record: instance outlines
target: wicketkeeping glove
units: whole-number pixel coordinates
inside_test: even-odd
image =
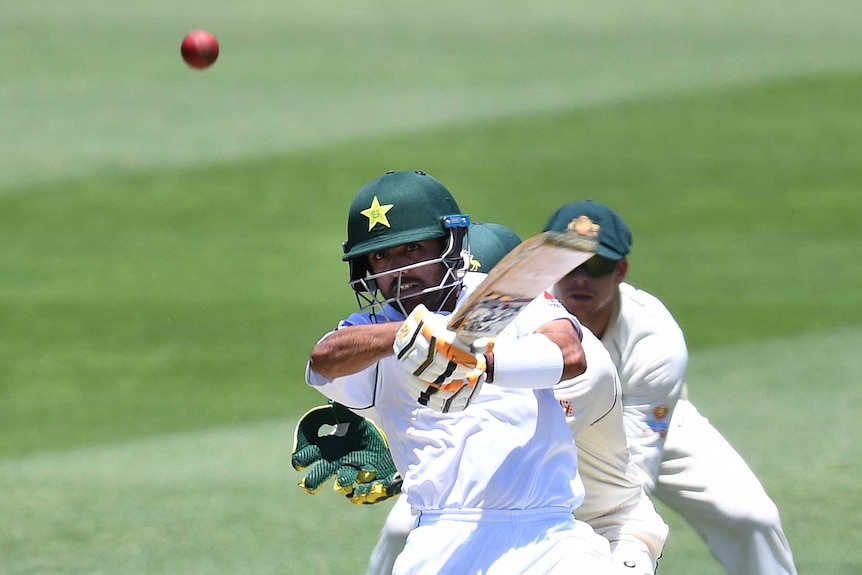
[[[443,387],[451,383],[461,381],[461,385],[475,385],[486,370],[486,361],[483,353],[490,350],[493,345],[491,341],[485,338],[477,345],[471,346],[457,339],[456,333],[446,328],[446,317],[429,312],[425,306],[420,303],[406,319],[396,335],[393,350],[397,358],[410,374],[432,385]]]
[[[369,419],[359,416],[340,404],[333,402],[328,405],[313,408],[302,417],[296,427],[291,462],[293,468],[299,471],[315,465],[298,485],[310,494],[315,494],[328,479],[335,477],[334,489],[343,494],[353,503],[360,504],[377,503],[400,493],[402,480],[395,467],[384,433]],[[335,427],[334,432],[320,437],[320,429],[326,425]]]

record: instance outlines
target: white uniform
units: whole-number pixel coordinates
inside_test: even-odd
[[[641,486],[637,469],[629,455],[623,418],[620,382],[610,356],[597,337],[583,327],[582,344],[587,358],[588,370],[579,377],[559,383],[554,388],[554,394],[562,405],[571,435],[576,438],[578,449],[578,467],[585,489],[585,500],[575,513],[578,519],[587,522],[598,533],[609,540],[616,572],[631,575],[650,575],[654,572],[669,530]],[[405,498],[401,497],[389,513],[369,563],[368,575],[388,575],[409,533],[416,521]]]
[[[745,462],[720,433],[683,396],[688,357],[681,329],[664,305],[654,296],[623,282],[620,286],[620,305],[601,338],[618,369],[621,380],[630,449],[643,474],[645,488],[685,518],[701,536],[728,572],[735,575],[780,575],[796,573],[790,549],[782,529],[777,508]]]
[[[609,354],[597,337],[584,327],[583,345],[588,363],[588,370],[578,377],[559,384],[553,389],[564,410],[571,434],[575,437],[579,456],[578,466],[586,494],[584,502],[576,511],[577,518],[590,524],[596,532],[610,541],[614,565],[619,573],[634,575],[650,575],[654,573],[668,534],[668,527],[657,512],[642,486],[639,471],[630,455],[624,422],[621,385],[616,369]]]
[[[583,487],[577,469],[577,452],[552,389],[514,389],[486,384],[466,410],[455,413],[441,413],[419,405],[404,385],[405,370],[392,355],[357,373],[329,380],[306,368],[307,382],[330,398],[374,419],[387,435],[394,461],[404,480],[402,487],[411,507],[419,513],[419,519],[395,565],[393,573],[507,574],[512,573],[537,574],[570,572],[609,573],[610,553],[607,542],[586,525],[577,525],[571,513],[583,500]],[[524,337],[551,320],[572,317],[553,299],[538,298],[518,316],[501,337]],[[339,329],[382,320],[356,313],[340,324]],[[468,274],[459,304],[484,276]]]

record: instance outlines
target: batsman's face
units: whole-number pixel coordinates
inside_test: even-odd
[[[591,330],[602,332],[612,311],[619,284],[624,280],[627,270],[627,260],[621,260],[615,263],[610,263],[603,269],[599,265],[590,270],[583,266],[577,268],[568,274],[554,286],[554,293],[559,301],[574,315]],[[607,271],[600,276],[596,270]]]
[[[440,260],[443,249],[443,240],[436,239],[405,244],[386,250],[369,254],[369,264],[373,274],[384,274],[377,278],[377,284],[385,299],[398,298],[408,313],[420,303],[433,310],[440,308],[445,295],[440,290],[422,293],[426,290],[439,286],[446,275],[447,268]],[[426,261],[428,265],[416,265]]]

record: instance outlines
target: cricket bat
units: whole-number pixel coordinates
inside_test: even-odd
[[[597,241],[584,236],[561,232],[547,231],[532,237],[523,242],[496,264],[487,277],[467,299],[461,307],[454,312],[448,324],[449,329],[456,332],[459,339],[469,344],[479,338],[497,336],[512,322],[518,313],[545,290],[596,254]]]

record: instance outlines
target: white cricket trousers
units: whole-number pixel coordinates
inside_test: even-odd
[[[405,496],[397,498],[388,515],[380,533],[378,541],[371,554],[366,575],[391,575],[397,557],[404,547],[409,534],[415,527],[418,519],[412,512]],[[656,558],[652,556],[648,547],[644,542],[625,535],[621,536],[612,526],[607,529],[613,537],[610,546],[614,572],[624,575],[654,575]],[[663,533],[660,541],[656,544],[661,547],[667,534]]]
[[[396,560],[392,575],[569,575],[573,574],[611,575],[611,556],[608,541],[595,533],[589,525],[575,520],[571,510],[564,508],[543,508],[527,510],[470,510],[421,513],[416,528],[409,534],[405,548]]]
[[[668,433],[658,479],[653,495],[680,514],[702,537],[713,554],[731,575],[797,575],[790,548],[782,528],[778,509],[750,468],[729,443],[688,400],[680,400],[675,408]]]
[[[413,515],[409,504],[405,495],[399,495],[388,515],[379,535],[378,541],[372,551],[366,575],[391,575],[397,557],[401,552],[406,544],[409,534],[416,526],[418,517]]]

